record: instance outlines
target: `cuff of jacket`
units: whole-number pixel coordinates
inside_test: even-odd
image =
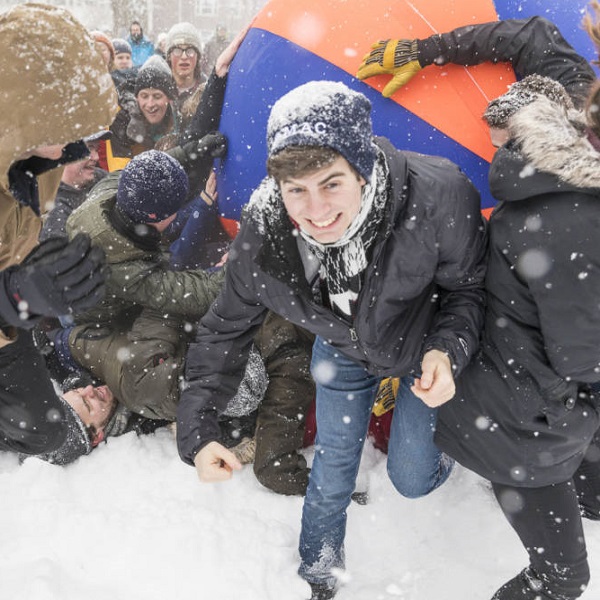
[[[462,336],[457,336],[452,339],[448,338],[443,338],[431,339],[424,348],[423,355],[430,350],[438,350],[448,355],[451,365],[454,378],[458,376],[466,366],[472,357],[473,353],[469,348],[468,343]]]
[[[421,40],[417,40],[417,51],[418,61],[422,68],[433,64],[444,64],[446,61],[443,56],[440,44],[440,35],[434,35]],[[436,63],[436,59],[439,61]]]

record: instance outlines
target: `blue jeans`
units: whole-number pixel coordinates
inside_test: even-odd
[[[354,490],[361,456],[373,405],[380,379],[317,337],[313,349],[311,371],[316,383],[316,410],[317,432],[315,443],[315,454],[304,504],[299,548],[301,559],[299,574],[310,583],[319,583],[333,587],[336,581],[331,569],[344,568],[344,541],[346,525],[346,511]],[[390,478],[397,490],[406,497],[414,498],[428,494],[444,482],[450,474],[453,462],[442,459],[442,455],[433,442],[437,410],[429,408],[411,392],[412,377],[402,378],[396,399],[389,440],[387,468]]]

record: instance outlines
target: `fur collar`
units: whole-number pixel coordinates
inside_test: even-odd
[[[586,135],[585,117],[581,111],[566,111],[542,95],[532,103],[518,111],[509,121],[509,132],[518,145],[525,160],[536,169],[553,174],[564,182],[579,188],[600,188],[600,154],[594,147]]]

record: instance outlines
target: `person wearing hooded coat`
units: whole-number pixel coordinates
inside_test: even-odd
[[[38,244],[42,213],[53,200],[61,178],[60,164],[85,157],[87,149],[81,138],[95,133],[109,125],[116,113],[116,94],[109,74],[87,30],[64,9],[38,4],[24,4],[0,14],[0,45],[3,49],[0,70],[3,86],[0,116],[0,407],[0,448],[34,455],[55,449],[65,440],[64,412],[40,355],[34,346],[30,330],[44,316],[56,316],[91,307],[101,298],[104,291],[103,254],[90,247],[89,238],[82,236],[70,242],[53,239]]]
[[[481,352],[458,379],[456,397],[441,408],[437,426],[436,443],[465,466],[490,480],[501,507],[529,552],[530,566],[497,592],[494,599],[571,599],[579,597],[590,579],[580,515],[600,520],[600,401],[598,395],[600,388],[600,314],[597,307],[600,294],[600,250],[597,240],[600,211],[600,146],[597,129],[589,129],[583,119],[542,95],[515,113],[508,122],[511,141],[497,151],[490,169],[490,190],[499,201],[490,218],[490,255],[486,282],[487,310]]]
[[[463,27],[422,40],[395,40],[397,51],[409,60],[383,71],[381,46],[364,58],[359,75],[362,79],[384,72],[393,74],[388,96],[426,65],[452,63],[465,64],[509,60],[519,75],[528,75],[491,103],[483,115],[499,148],[491,164],[489,177],[492,194],[499,201],[490,218],[490,255],[486,280],[487,308],[481,351],[458,378],[456,396],[440,409],[435,440],[441,448],[471,470],[490,480],[499,504],[528,551],[531,565],[498,590],[492,600],[570,600],[581,596],[590,578],[581,517],[600,520],[600,454],[599,415],[600,361],[598,305],[600,294],[600,254],[597,244],[600,160],[597,116],[598,85],[590,65],[566,42],[554,24],[539,17]],[[587,105],[587,117],[575,110]]]

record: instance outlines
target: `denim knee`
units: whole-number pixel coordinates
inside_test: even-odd
[[[451,473],[455,463],[455,461],[443,453],[440,453],[439,460],[435,463],[433,473],[422,470],[408,469],[405,464],[401,470],[388,456],[387,468],[387,472],[390,479],[396,490],[404,497],[411,499],[416,499],[427,495],[436,489],[446,481]]]

